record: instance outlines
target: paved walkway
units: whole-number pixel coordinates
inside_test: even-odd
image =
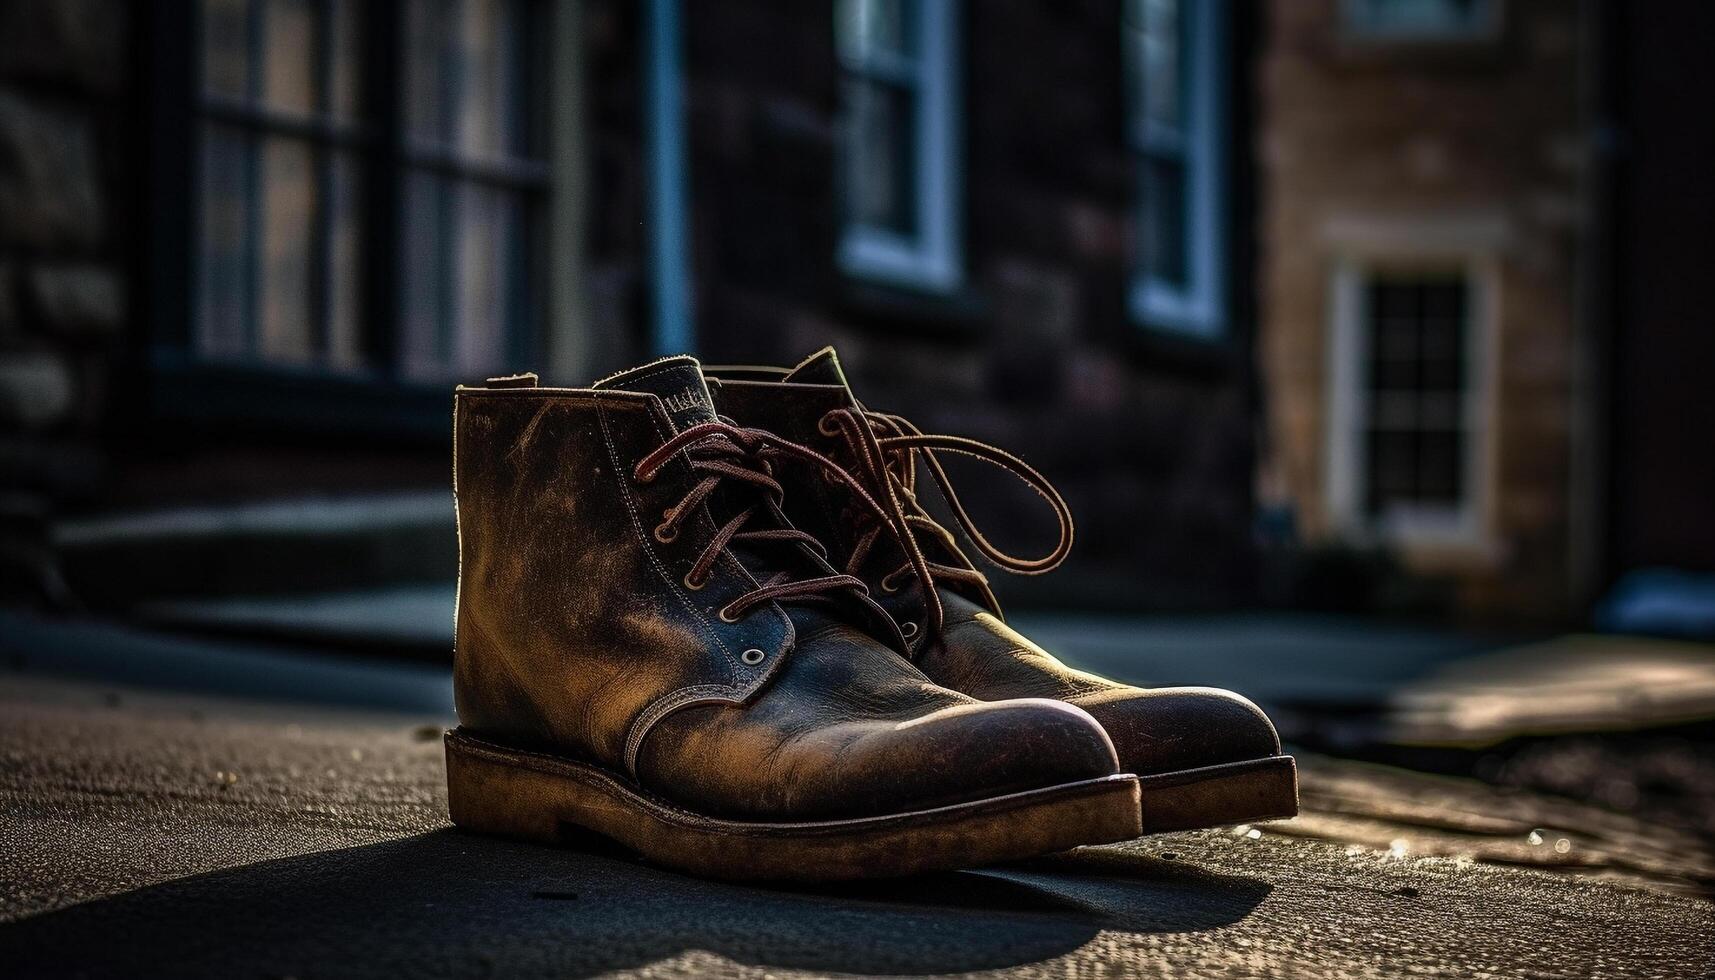
[[[741,887],[688,878],[614,854],[540,848],[467,836],[446,825],[439,734],[445,723],[433,674],[366,665],[344,707],[315,702],[311,672],[359,669],[336,660],[308,665],[232,653],[222,685],[244,695],[146,690],[97,678],[103,633],[84,633],[83,679],[48,678],[33,670],[13,631],[0,686],[0,962],[10,976],[177,974],[209,976],[562,976],[612,972],[659,976],[1010,972],[1020,975],[1697,977],[1715,965],[1715,907],[1705,897],[1715,863],[1696,840],[1653,829],[1615,814],[1472,783],[1314,758],[1305,760],[1305,816],[1291,822],[1162,836],[1039,860],[1023,866],[820,889]],[[180,682],[194,683],[198,671],[181,663]]]

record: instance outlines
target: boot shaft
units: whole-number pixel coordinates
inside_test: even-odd
[[[668,541],[653,532],[697,479],[684,453],[674,454],[647,483],[635,478],[635,466],[687,424],[708,417],[707,395],[693,361],[636,382],[642,391],[532,387],[460,388],[455,397],[455,487],[460,545],[455,662],[455,701],[465,727],[519,744],[549,748],[629,772],[648,727],[676,707],[699,702],[742,703],[764,685],[794,641],[794,625],[778,602],[759,604],[733,623],[721,619],[721,609],[759,584],[734,556],[723,552],[702,584],[685,580],[717,526],[701,503]]]

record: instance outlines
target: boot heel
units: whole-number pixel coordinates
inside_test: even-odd
[[[454,824],[465,830],[547,844],[562,843],[561,823],[552,787],[544,786],[542,776],[528,770],[497,761],[490,755],[473,750],[466,739],[454,730],[445,735],[449,812]]]

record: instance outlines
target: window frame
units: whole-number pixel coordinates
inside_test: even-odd
[[[1338,14],[1340,35],[1343,40],[1360,45],[1455,45],[1492,42],[1500,37],[1505,24],[1501,0],[1473,0],[1480,11],[1470,24],[1435,27],[1385,26],[1372,23],[1366,24],[1359,14],[1363,0],[1340,0]]]
[[[1331,530],[1347,541],[1362,545],[1388,544],[1412,550],[1433,550],[1488,555],[1493,553],[1492,526],[1496,440],[1493,424],[1500,307],[1498,260],[1489,248],[1478,246],[1434,248],[1345,248],[1335,256],[1329,287],[1327,338],[1328,403],[1325,407],[1325,504]],[[1467,296],[1463,343],[1466,383],[1461,406],[1462,467],[1459,503],[1452,507],[1425,506],[1394,511],[1392,518],[1376,520],[1368,512],[1369,347],[1370,324],[1366,300],[1371,282],[1378,277],[1447,276],[1450,272],[1464,280]]]
[[[440,382],[409,377],[401,357],[405,177],[415,171],[487,184],[524,182],[528,207],[529,322],[506,339],[512,360],[542,358],[567,345],[555,336],[556,311],[571,295],[545,274],[566,249],[558,201],[571,178],[564,114],[575,119],[575,108],[556,106],[544,96],[535,161],[521,168],[506,160],[466,160],[414,140],[405,128],[403,0],[366,0],[361,6],[363,32],[359,89],[366,120],[338,125],[320,117],[305,119],[212,96],[204,90],[201,12],[198,0],[165,0],[147,6],[142,57],[150,80],[144,175],[149,252],[138,296],[148,322],[138,353],[147,373],[136,385],[151,418],[200,430],[262,429],[290,433],[446,438],[446,394],[458,378]],[[202,126],[210,120],[250,131],[309,137],[316,152],[355,148],[362,151],[362,280],[359,325],[363,365],[356,370],[255,361],[206,359],[198,351]],[[533,87],[546,93],[563,71],[576,71],[576,36],[563,3],[531,0],[548,37],[531,67]]]
[[[1128,294],[1128,307],[1133,321],[1148,329],[1197,341],[1221,342],[1232,334],[1227,288],[1230,151],[1227,62],[1232,26],[1227,0],[1198,0],[1180,5],[1180,16],[1188,18],[1182,32],[1187,41],[1180,51],[1185,123],[1178,134],[1162,134],[1149,125],[1141,109],[1145,97],[1140,87],[1126,93],[1126,143],[1137,162],[1140,191],[1145,158],[1178,156],[1185,174],[1185,216],[1182,245],[1186,262],[1186,283],[1178,284],[1154,275],[1134,262]],[[1132,204],[1139,235],[1144,234],[1143,194]],[[1137,57],[1130,37],[1122,36],[1124,58]],[[1141,82],[1144,75],[1140,68],[1125,75]]]
[[[916,0],[918,49],[911,85],[917,122],[912,153],[916,234],[910,235],[853,221],[845,211],[842,191],[837,261],[842,271],[853,278],[942,295],[955,293],[964,283],[962,188],[961,0]],[[840,78],[855,76],[900,84],[901,75],[847,58],[835,40]],[[842,135],[841,154],[850,153]],[[846,172],[842,156],[842,183]]]

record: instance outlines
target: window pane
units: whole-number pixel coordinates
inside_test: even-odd
[[[248,93],[248,59],[247,55],[250,5],[244,0],[204,0],[202,12],[203,85],[207,93],[235,100],[244,100]]]
[[[1480,32],[1490,24],[1493,0],[1345,0],[1344,8],[1348,28],[1359,33],[1402,36],[1446,36]]]
[[[914,158],[915,136],[915,100],[910,93],[893,86],[858,78],[847,78],[845,87],[847,105],[846,172],[848,218],[858,225],[885,229],[906,236],[915,235],[917,211]]]
[[[458,55],[461,78],[457,124],[457,145],[463,155],[475,157],[525,156],[528,151],[525,106],[526,68],[522,14],[518,3],[505,0],[465,0],[463,29],[459,35]]]
[[[247,297],[249,287],[248,222],[249,144],[241,132],[210,125],[204,129],[202,143],[197,340],[198,353],[211,358],[234,358],[246,354],[250,311]]]
[[[361,89],[362,47],[364,42],[362,8],[361,0],[335,0],[332,6],[332,16],[328,88],[328,111],[337,120],[354,120],[361,116]]]
[[[341,369],[355,369],[363,363],[363,338],[361,333],[363,293],[361,285],[365,269],[362,247],[363,222],[361,171],[354,154],[339,154],[330,161],[329,181],[327,271],[328,294],[326,359],[329,366]]]
[[[451,83],[451,73],[444,70],[446,40],[449,30],[450,0],[412,0],[407,4],[405,17],[406,81],[405,111],[407,130],[412,138],[437,143],[444,142],[451,128],[447,110],[453,103],[443,85]]]
[[[522,207],[517,194],[467,185],[460,188],[457,211],[459,248],[457,259],[458,295],[455,364],[458,373],[474,376],[501,371],[509,366],[508,326],[521,321],[524,280],[522,258],[524,253]]]
[[[1384,432],[1371,432],[1368,446],[1369,480],[1368,509],[1373,514],[1381,514],[1391,505],[1398,502],[1411,503],[1415,496],[1417,457],[1416,435],[1410,432]]]
[[[1154,126],[1175,133],[1184,127],[1183,47],[1184,37],[1179,0],[1133,0],[1128,5],[1128,28],[1134,44],[1130,67],[1134,94],[1133,103],[1141,114],[1141,134]]]
[[[1459,431],[1425,432],[1419,440],[1418,480],[1415,496],[1417,502],[1453,507],[1458,505],[1464,480],[1462,468],[1463,436]]]
[[[521,192],[495,189],[424,173],[413,173],[407,185],[405,332],[402,354],[404,371],[415,378],[441,380],[451,377],[475,377],[510,369],[512,339],[530,324],[526,200]]]
[[[452,223],[445,212],[452,203],[442,188],[443,181],[431,174],[413,171],[407,179],[403,242],[405,253],[401,318],[401,367],[410,377],[445,378],[450,346],[443,338],[450,334],[450,317],[443,318],[443,311],[449,312],[452,278],[446,266],[447,249],[443,246],[444,228]]]
[[[528,11],[520,0],[411,0],[406,13],[407,65],[406,117],[412,139],[454,148],[466,158],[526,157],[531,151]]]
[[[316,4],[310,0],[265,0],[260,8],[264,18],[262,55],[264,66],[262,98],[270,107],[307,115],[316,110]]]
[[[317,200],[313,155],[307,142],[272,137],[263,143],[261,159],[262,191],[262,218],[260,248],[260,353],[266,360],[284,363],[307,363],[313,359],[315,351],[311,296],[312,255],[311,248]]]
[[[1385,277],[1371,282],[1366,292],[1369,339],[1367,507],[1373,515],[1383,515],[1396,504],[1456,508],[1464,491],[1465,405],[1465,314],[1467,289],[1463,279],[1432,275],[1415,277]]]
[[[1187,186],[1185,169],[1181,161],[1146,155],[1141,162],[1141,241],[1140,256],[1141,270],[1147,278],[1182,286],[1187,282],[1186,228]]]
[[[910,0],[839,0],[836,6],[835,30],[841,55],[848,60],[860,64],[875,56],[910,58],[916,55],[916,4]]]

